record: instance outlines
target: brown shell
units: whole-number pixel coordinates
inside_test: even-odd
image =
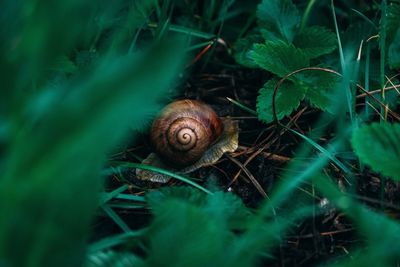
[[[151,140],[155,150],[162,160],[177,168],[185,167],[199,160],[207,149],[219,138],[223,130],[223,124],[213,109],[209,106],[199,101],[193,100],[179,100],[168,105],[163,109],[158,117],[154,120],[151,131]]]

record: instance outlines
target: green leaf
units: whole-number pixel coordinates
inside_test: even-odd
[[[250,52],[252,48],[254,43],[259,43],[263,42],[263,39],[260,34],[250,34],[244,38],[238,39],[235,44],[234,47],[234,53],[233,55],[236,61],[237,62],[242,65],[249,68],[257,68],[258,66],[250,57]]]
[[[90,244],[90,245],[87,250],[89,254],[95,254],[98,252],[108,250],[114,247],[124,244],[128,242],[132,242],[133,240],[141,238],[142,232],[141,230],[134,232],[126,232],[124,233],[111,236],[108,236],[99,240],[94,243]]]
[[[275,103],[277,118],[280,119],[292,113],[292,111],[298,107],[301,101],[304,97],[306,93],[305,87],[297,86],[291,81],[283,82],[277,92]],[[258,98],[257,99],[257,110],[259,119],[267,123],[272,122],[274,118],[273,116],[272,103],[273,92],[275,87],[277,84],[277,80],[274,79],[267,82],[264,87],[260,89]]]
[[[145,260],[146,266],[190,266],[194,267],[211,266],[215,265],[228,244],[233,241],[233,233],[227,231],[224,227],[223,221],[211,217],[201,208],[180,200],[174,199],[167,199],[157,205],[153,212],[155,217],[148,234],[149,242],[148,256]],[[180,253],[171,253],[171,251],[175,251]]]
[[[300,75],[295,75],[300,81],[299,86],[305,87],[306,93],[306,99],[314,106],[325,111],[333,112],[335,104],[335,90],[339,81],[340,81],[340,77],[332,73],[327,72],[323,71],[318,71],[313,70],[304,72]]]
[[[191,187],[183,186],[177,187],[167,187],[152,191],[146,194],[146,199],[149,205],[154,208],[158,206],[162,203],[167,199],[171,199],[184,200],[187,202],[197,206],[205,206],[207,198],[206,194],[200,194],[195,192]]]
[[[388,56],[388,60],[390,67],[390,68],[395,69],[400,68],[400,28],[396,30],[398,31],[397,32],[393,41],[390,45],[389,47]]]
[[[229,226],[230,229],[240,229],[246,226],[247,219],[250,214],[248,210],[241,201],[241,199],[231,193],[225,193],[218,191],[211,195],[204,194],[191,187],[185,186],[178,187],[168,187],[153,191],[145,196],[149,204],[152,208],[157,209],[165,201],[173,199],[179,201],[184,201],[191,205],[198,207],[204,210],[210,217],[217,216],[220,214],[224,214],[224,219]]]
[[[303,29],[301,33],[296,36],[293,42],[295,46],[302,49],[306,55],[310,58],[315,58],[325,54],[328,54],[335,50],[337,46],[337,42],[335,34],[330,30],[324,27],[317,26],[314,26]]]
[[[292,72],[299,69],[309,66],[309,58],[302,50],[297,48],[293,45],[280,41],[276,42],[267,42],[264,44],[255,44],[253,49],[250,53],[250,57],[262,68],[279,76],[283,77]]]
[[[370,166],[374,171],[379,172],[396,180],[400,180],[400,143],[399,139],[400,135],[400,124],[378,123],[374,123],[374,124],[362,126],[353,133],[352,142],[353,147],[356,153],[362,162]]]
[[[297,8],[292,2],[291,0],[264,0],[258,5],[257,12],[257,16],[259,20],[259,23],[262,28],[261,32],[267,41],[273,41],[282,40],[288,43],[292,42],[301,20],[301,17]]]
[[[144,260],[145,267],[158,266],[189,266],[193,267],[214,266],[245,267],[255,266],[256,260],[263,256],[268,255],[274,245],[278,244],[281,232],[289,225],[288,221],[278,218],[269,222],[265,216],[258,217],[250,212],[243,204],[239,198],[230,193],[216,192],[212,195],[207,195],[191,188],[173,188],[171,189],[163,189],[155,193],[150,193],[149,200],[152,203],[154,218],[146,235],[149,246],[146,248],[147,256]],[[236,221],[237,227],[232,227],[232,221]],[[180,253],[170,253],[175,250]],[[292,215],[291,219],[297,217]]]

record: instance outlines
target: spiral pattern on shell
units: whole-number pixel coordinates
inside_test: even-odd
[[[191,149],[196,146],[198,138],[198,131],[201,129],[202,125],[196,126],[199,122],[187,117],[183,117],[185,118],[180,118],[173,121],[167,130],[167,138],[168,142],[172,149],[180,151],[187,151]]]
[[[158,117],[154,120],[151,131],[151,140],[157,154],[166,162],[178,168],[187,166],[199,160],[204,153],[219,137],[223,129],[223,125],[220,119],[214,111],[207,105],[199,101],[191,100],[179,100],[170,104],[163,109]]]

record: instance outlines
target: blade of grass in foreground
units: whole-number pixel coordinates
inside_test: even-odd
[[[134,231],[128,232],[112,236],[107,237],[96,242],[90,245],[88,250],[88,254],[90,254],[99,251],[111,248],[111,247],[119,245],[130,240],[135,239],[141,236],[146,230],[147,229],[142,229],[144,230]]]
[[[131,232],[131,230],[129,227],[121,218],[114,210],[107,205],[103,205],[102,208],[103,210],[114,222],[116,224],[126,233]]]
[[[334,156],[332,152],[326,149],[320,145],[315,142],[311,139],[304,135],[296,131],[289,128],[285,128],[289,131],[299,136],[307,142],[313,146],[317,149],[328,158],[331,160],[346,173],[348,173],[350,172],[348,168],[340,161]]]
[[[348,57],[345,57],[342,45],[339,29],[336,17],[334,2],[335,1],[331,0],[331,6],[335,29],[338,42],[338,47],[343,78],[343,82],[342,83],[345,89],[345,92],[347,103],[349,115],[353,126],[355,125],[355,118],[354,120],[355,112],[355,107],[353,104],[354,101],[350,82],[351,80],[349,67],[350,69],[351,67],[348,62]]]
[[[182,63],[180,49],[176,42],[156,47],[149,52],[127,57],[109,56],[100,60],[94,72],[79,76],[72,82],[61,86],[54,92],[55,96],[41,106],[34,122],[28,121],[19,129],[18,134],[9,145],[9,154],[5,163],[0,184],[0,257],[3,266],[79,266],[84,257],[86,248],[85,240],[93,214],[98,204],[98,194],[101,186],[100,169],[106,153],[124,137],[133,125],[140,125],[149,112],[154,112],[158,109],[157,101],[165,93]],[[31,99],[30,105],[35,106],[42,102],[42,94]]]
[[[212,194],[212,192],[185,177],[169,171],[155,167],[143,164],[136,163],[130,162],[121,162],[120,162],[115,161],[110,163],[113,164],[117,164],[116,166],[123,168],[140,168],[140,169],[152,171],[160,173],[166,175],[186,183],[208,194]]]
[[[363,266],[368,265],[368,261],[379,262],[379,266],[393,266],[393,262],[400,260],[400,247],[396,245],[391,245],[397,243],[400,236],[400,224],[396,221],[383,214],[375,212],[354,200],[348,195],[339,191],[339,190],[330,180],[326,175],[317,174],[312,178],[319,191],[323,193],[333,203],[351,219],[357,227],[358,232],[362,236],[366,243],[363,253],[351,258],[350,260],[344,261],[339,265],[333,266]]]

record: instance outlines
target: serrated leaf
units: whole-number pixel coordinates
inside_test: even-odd
[[[202,209],[211,217],[220,215],[217,214],[223,213],[227,224],[230,229],[239,229],[245,227],[247,218],[250,214],[247,208],[245,207],[240,198],[230,193],[216,192],[212,195],[208,195],[192,187],[184,186],[178,187],[167,187],[152,192],[146,195],[146,198],[149,204],[153,209],[157,210],[162,203],[168,200],[184,201],[188,204]]]
[[[295,46],[302,49],[306,55],[310,58],[315,58],[325,54],[329,54],[336,49],[337,43],[336,37],[334,33],[328,29],[324,27],[317,26],[314,26],[303,29],[301,33],[296,36],[293,42]]]
[[[236,61],[237,62],[242,65],[249,68],[257,68],[258,66],[250,57],[250,52],[252,48],[254,43],[259,43],[263,42],[263,37],[259,34],[252,34],[237,40],[234,46],[234,53],[233,55]]]
[[[185,200],[187,202],[200,207],[205,205],[207,196],[205,194],[197,192],[197,190],[190,187],[184,186],[177,187],[167,187],[152,191],[146,195],[146,199],[148,203],[151,207],[155,208],[163,202],[169,199]]]
[[[310,70],[296,76],[299,80],[299,86],[305,87],[306,93],[305,98],[314,106],[320,109],[329,111],[333,111],[335,104],[335,91],[337,84],[340,80],[340,77],[332,73],[321,71]]]
[[[195,267],[208,266],[213,266],[221,253],[226,249],[226,245],[233,241],[233,234],[225,229],[224,231],[221,221],[209,217],[202,208],[190,204],[181,200],[173,199],[166,199],[153,210],[154,214],[154,220],[151,225],[150,231],[147,235],[149,238],[149,242],[148,256],[145,260],[146,266],[191,266]],[[172,251],[180,253],[171,253]]]
[[[306,93],[305,87],[301,87],[296,86],[293,82],[287,81],[282,83],[279,89],[278,89],[275,101],[277,118],[280,119],[292,113],[292,111],[298,107],[301,101],[304,97]],[[275,86],[277,85],[277,80],[270,80],[260,89],[258,98],[257,99],[257,106],[258,118],[262,121],[268,123],[273,121],[272,99]]]
[[[356,153],[362,162],[370,166],[374,171],[379,172],[396,180],[400,180],[400,135],[400,124],[379,123],[375,123],[370,125],[366,125],[358,129],[353,133],[352,142],[353,147]]]
[[[388,54],[388,60],[390,67],[390,68],[395,69],[400,68],[400,28],[396,30],[398,31],[397,32],[393,41],[390,45],[389,47]]]
[[[250,56],[260,67],[281,77],[283,77],[292,72],[299,69],[309,66],[309,58],[302,50],[295,47],[291,44],[280,41],[277,42],[267,42],[264,44],[255,44],[252,52],[250,52]]]
[[[301,17],[297,8],[292,2],[291,0],[264,0],[257,6],[257,16],[259,20],[259,23],[262,28],[261,32],[266,40],[274,41],[279,40],[283,40],[289,43],[292,42],[301,20]]]
[[[278,218],[270,222],[264,217],[258,217],[250,212],[243,204],[240,199],[232,194],[224,192],[216,192],[212,195],[206,195],[199,191],[192,188],[175,189],[162,189],[163,195],[149,196],[154,199],[153,206],[154,219],[146,235],[149,246],[146,249],[147,255],[144,260],[144,266],[148,267],[155,266],[189,266],[193,267],[214,266],[245,267],[255,266],[256,260],[263,255],[268,255],[272,247],[279,243],[280,237],[277,233],[289,226],[289,221]],[[232,229],[229,225],[234,218],[239,214],[244,210],[247,216],[237,220],[241,227]],[[203,195],[191,199],[207,199],[199,205],[197,201],[184,201],[188,193]],[[180,253],[171,253],[173,250]]]

